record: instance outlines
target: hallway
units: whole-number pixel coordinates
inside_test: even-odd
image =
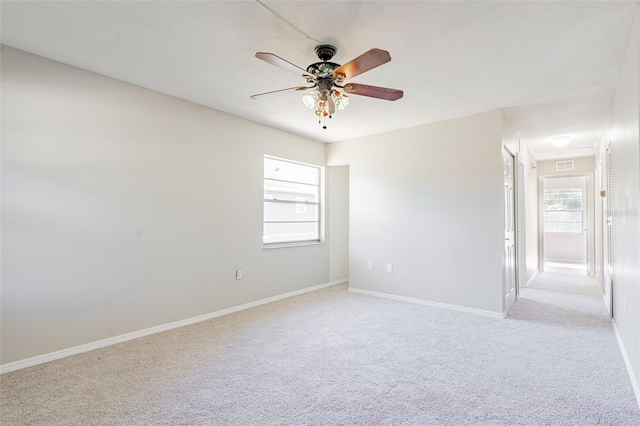
[[[527,358],[539,364],[539,382],[547,384],[539,391],[545,394],[544,398],[551,400],[571,400],[573,404],[583,399],[588,405],[599,399],[604,406],[617,406],[623,412],[633,412],[636,417],[639,410],[611,322],[603,301],[601,291],[593,277],[586,276],[582,270],[567,268],[553,268],[548,271],[539,273],[530,285],[521,291],[520,297],[510,310],[507,318],[515,321],[531,323],[531,334],[528,334],[527,345],[537,356]],[[602,419],[594,419],[594,424],[621,424],[606,416],[603,411]],[[526,327],[519,330],[526,333]]]
[[[586,275],[583,270],[556,267],[540,273],[529,286],[522,290],[517,304],[509,312],[509,317],[514,319],[561,325],[567,325],[586,326],[604,330],[611,338],[615,339],[609,316],[604,305],[601,292],[594,278]]]

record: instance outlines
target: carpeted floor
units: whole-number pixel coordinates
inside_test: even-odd
[[[582,274],[541,273],[503,320],[349,293],[346,286],[337,286],[185,327],[3,375],[0,379],[0,425],[8,425],[512,425],[640,425],[640,411],[597,286]]]

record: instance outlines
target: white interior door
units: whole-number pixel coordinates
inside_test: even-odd
[[[503,194],[504,204],[503,208],[504,236],[503,267],[503,286],[505,298],[504,307],[505,313],[516,299],[516,271],[515,264],[516,260],[515,245],[515,208],[514,185],[514,157],[507,151],[503,149],[503,159],[504,181]]]

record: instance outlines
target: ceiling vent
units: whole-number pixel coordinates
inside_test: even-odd
[[[562,161],[556,162],[556,171],[569,171],[574,170],[574,163],[573,159],[568,161]]]

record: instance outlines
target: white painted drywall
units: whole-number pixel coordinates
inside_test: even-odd
[[[613,233],[614,243],[613,266],[613,305],[614,319],[624,346],[624,350],[633,369],[636,380],[636,385],[640,388],[640,217],[639,213],[640,209],[640,123],[639,54],[638,50],[640,46],[638,28],[640,24],[636,22],[629,41],[612,106],[610,123],[601,155],[606,158],[604,150],[609,142],[611,143],[612,162],[613,206]]]
[[[579,158],[558,160],[538,161],[537,164],[537,168],[538,176],[542,177],[545,176],[556,176],[571,175],[585,173],[593,173],[595,169],[595,157],[585,157],[583,158]],[[574,170],[560,171],[556,171],[556,164],[559,160],[563,162],[568,160],[574,161]]]
[[[3,364],[219,310],[329,281],[329,244],[266,250],[262,246],[263,155],[267,154],[319,165],[325,165],[325,145],[135,86],[9,48],[2,49],[2,229],[1,360]],[[235,269],[244,269],[244,279],[235,281]]]
[[[513,156],[519,154],[520,148],[520,142],[519,137],[517,133],[508,119],[506,115],[502,110],[501,113],[501,120],[502,126],[501,130],[502,134],[502,143]]]
[[[564,176],[562,177],[555,177],[544,179],[544,189],[570,189],[579,188],[583,190],[583,194],[585,194],[586,188],[586,176]]]
[[[328,150],[328,165],[350,165],[350,219],[349,264],[350,286],[354,288],[502,313],[502,261],[503,239],[502,216],[502,111],[496,110],[467,117],[331,144]],[[385,271],[386,263],[393,263],[393,274]],[[374,261],[374,271],[367,270],[368,261]]]
[[[584,264],[586,272],[587,252],[585,237],[581,234],[544,233],[544,258],[545,262],[550,262],[574,264]]]
[[[330,234],[330,281],[345,279],[349,277],[349,166],[335,166],[327,168],[328,180],[328,186],[330,194],[330,207],[329,212]]]

